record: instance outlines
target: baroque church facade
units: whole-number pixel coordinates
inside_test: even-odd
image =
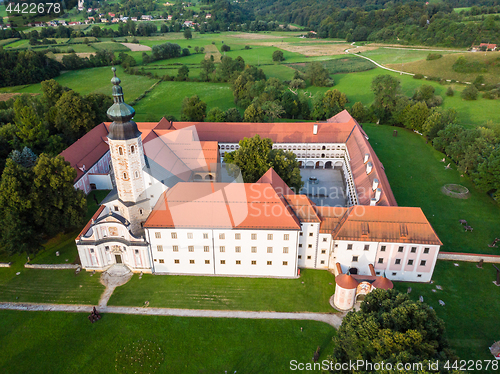
[[[113,122],[100,124],[61,154],[78,171],[74,186],[88,192],[93,189],[112,189],[75,241],[83,268],[89,271],[104,271],[114,264],[123,264],[135,272],[159,274],[188,274],[238,276],[297,277],[301,268],[328,269],[337,275],[336,305],[351,306],[351,299],[374,288],[392,288],[391,280],[427,282],[431,279],[441,242],[420,208],[398,207],[383,168],[360,125],[345,111],[322,123],[208,123],[170,122],[164,119],[157,123],[134,123],[135,110],[124,102],[120,80],[115,75],[112,80],[114,104],[108,109],[108,116]],[[257,135],[273,140],[273,148],[294,152],[303,169],[328,169],[340,171],[344,182],[345,204],[341,206],[322,206],[313,202],[310,196],[292,191],[272,168],[255,183],[246,183],[222,161],[224,154],[239,149],[239,140]]]

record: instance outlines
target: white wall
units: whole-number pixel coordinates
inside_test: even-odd
[[[335,257],[336,257],[335,261],[340,263],[343,273],[346,273],[350,267],[354,267],[358,269],[358,274],[365,275],[371,275],[369,268],[369,264],[374,264],[377,251],[377,242],[369,242],[336,240],[334,245],[338,245],[334,249]],[[354,255],[358,257],[357,262],[353,262]],[[347,249],[349,244],[352,244],[352,250]],[[365,245],[369,245],[368,250],[365,250]],[[335,266],[333,262],[332,267]]]
[[[111,178],[109,174],[89,174],[88,179],[89,177],[89,184],[95,184],[97,190],[109,190],[113,189]]]
[[[289,230],[221,230],[199,229],[155,229],[147,228],[148,234],[151,243],[155,272],[160,273],[232,275],[256,276],[295,277],[297,272],[297,232]],[[158,245],[162,246],[163,251],[158,251]],[[205,252],[205,246],[209,246],[209,252]],[[257,234],[256,239],[252,239],[252,234]],[[156,237],[156,232],[160,232],[160,238]],[[252,252],[252,247],[256,247],[256,253]],[[288,248],[288,253],[284,253],[284,247]],[[172,238],[172,233],[176,234],[176,239]],[[240,234],[240,239],[236,239],[236,234]],[[272,239],[268,239],[268,234],[272,234]],[[272,248],[272,252],[268,253],[268,248]],[[288,235],[288,240],[285,240],[284,235]],[[178,251],[173,251],[176,244]],[[192,238],[188,238],[188,234],[192,234]],[[241,252],[235,251],[237,246]],[[206,233],[207,239],[202,235]],[[160,264],[160,259],[164,261]]]

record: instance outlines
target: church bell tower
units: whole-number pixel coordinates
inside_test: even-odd
[[[135,114],[135,110],[130,106],[124,102],[123,93],[122,89],[120,85],[121,81],[116,75],[116,69],[114,66],[112,69],[114,75],[111,81],[113,84],[112,93],[114,104],[107,110],[107,116],[113,121],[110,126],[108,136],[111,155],[111,160],[118,194],[118,198],[121,203],[124,216],[131,222],[133,232],[141,231],[140,225],[147,217],[145,209],[149,210],[148,205],[143,203],[146,198],[146,190],[143,170],[145,166],[145,159],[141,137],[141,133],[138,129],[137,124],[132,120]]]

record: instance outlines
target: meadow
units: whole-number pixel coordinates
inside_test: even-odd
[[[325,270],[302,269],[300,278],[292,279],[220,277],[143,275],[141,280],[137,274],[126,284],[116,289],[107,305],[128,306],[143,306],[147,300],[150,307],[162,307],[196,309],[230,310],[274,311],[281,312],[315,312],[332,313],[337,312],[329,305],[329,298],[333,295],[335,287],[335,278],[333,274]]]
[[[0,371],[6,374],[23,373],[138,373],[198,374],[204,373],[277,374],[290,372],[290,361],[309,362],[318,346],[321,350],[320,359],[326,359],[333,348],[332,338],[336,329],[324,323],[313,321],[192,318],[122,315],[105,314],[98,322],[91,324],[87,319],[87,314],[75,313],[0,311],[0,328],[2,335],[0,342]]]
[[[451,347],[461,359],[470,360],[489,360],[494,359],[488,349],[494,342],[499,340],[500,322],[495,318],[500,312],[500,287],[496,287],[492,282],[495,278],[496,271],[491,264],[484,264],[482,269],[476,268],[476,263],[444,261],[438,261],[433,276],[433,283],[409,283],[399,282],[395,283],[395,288],[406,293],[408,288],[411,287],[410,298],[416,301],[422,296],[425,303],[433,307],[439,317],[445,321],[447,334]],[[498,372],[490,370],[481,370],[481,372]],[[439,300],[444,301],[445,305],[441,306]],[[435,288],[440,285],[442,290]]]
[[[364,123],[363,127],[369,137],[369,141],[383,165],[398,205],[421,207],[424,213],[443,243],[441,251],[493,254],[498,254],[498,248],[492,248],[488,247],[495,237],[499,237],[500,206],[485,193],[478,191],[467,176],[462,177],[451,160],[447,159],[443,164],[440,160],[445,156],[431,147],[423,137],[406,129]],[[454,183],[463,185],[469,189],[471,196],[467,199],[457,199],[444,195],[441,191],[442,185]],[[474,228],[473,232],[465,232],[462,226],[457,220],[464,219]],[[445,170],[445,165],[451,162],[452,169]],[[398,137],[393,136],[393,130],[398,130]]]
[[[408,62],[402,65],[398,64],[392,64],[388,63],[388,67],[412,73],[419,74],[464,82],[473,82],[479,74],[483,75],[486,83],[495,84],[500,83],[500,69],[498,65],[500,61],[500,53],[494,52],[457,53],[444,55],[440,59],[428,61],[424,59],[418,61]],[[477,62],[487,67],[487,71],[483,73],[460,73],[453,70],[453,65],[460,56],[464,56],[468,62]],[[443,52],[434,52],[438,54]],[[379,61],[374,58],[375,61]]]
[[[153,91],[135,105],[136,115],[135,120],[139,121],[160,120],[163,116],[174,115],[179,121],[181,116],[182,101],[186,97],[190,97],[194,95],[198,95],[202,101],[207,102],[207,112],[211,109],[215,107],[225,110],[235,106],[232,91],[228,83],[179,82],[168,81],[163,81]],[[127,98],[127,92],[124,87],[125,94]],[[137,76],[135,77],[144,79],[144,77]],[[125,81],[128,76],[121,79]]]

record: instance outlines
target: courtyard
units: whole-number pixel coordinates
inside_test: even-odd
[[[320,168],[316,169],[308,168],[301,168],[300,171],[304,185],[300,193],[307,195],[317,206],[343,207],[347,206],[347,200],[345,190],[345,185],[342,170],[334,169],[324,169]]]

